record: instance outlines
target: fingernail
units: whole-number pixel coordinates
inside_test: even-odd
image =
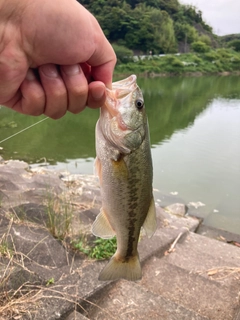
[[[96,88],[95,88],[93,92],[92,93],[92,97],[96,100],[101,100],[103,97],[105,93],[105,86],[100,86]]]
[[[80,68],[78,64],[74,65],[68,65],[62,66],[62,71],[63,69],[64,73],[71,76],[71,75],[75,75],[80,73]]]
[[[47,76],[51,78],[57,78],[58,76],[58,72],[56,66],[52,64],[45,64],[47,65],[43,65],[40,67],[43,73]]]
[[[32,81],[36,79],[35,75],[34,74],[33,70],[30,69],[27,71],[26,78],[28,81]]]

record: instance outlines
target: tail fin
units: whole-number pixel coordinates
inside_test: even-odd
[[[101,272],[98,279],[101,281],[116,280],[122,278],[130,281],[134,281],[139,280],[142,278],[142,274],[141,267],[138,255],[129,258],[128,261],[122,261],[116,258],[116,255],[114,255],[109,262],[104,268]]]

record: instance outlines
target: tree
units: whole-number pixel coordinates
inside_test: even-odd
[[[152,25],[154,36],[154,46],[157,48],[155,49],[164,53],[175,52],[176,52],[176,41],[174,28],[172,19],[169,16],[167,12],[154,9],[151,13],[151,17]]]
[[[191,43],[198,39],[198,34],[195,28],[186,23],[184,23],[176,22],[174,26],[175,28],[175,32],[176,36],[179,41],[184,41],[190,44]]]

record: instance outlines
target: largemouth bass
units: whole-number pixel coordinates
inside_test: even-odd
[[[106,238],[111,238],[116,235],[117,241],[117,250],[109,262],[99,275],[99,280],[115,280],[121,278],[134,281],[142,278],[142,272],[137,249],[140,232],[142,225],[148,236],[152,236],[156,228],[156,219],[155,206],[152,191],[152,164],[149,135],[148,122],[145,110],[144,102],[142,93],[136,82],[136,76],[132,75],[126,79],[113,83],[112,90],[107,90],[107,97],[105,105],[101,108],[100,117],[96,125],[96,151],[95,170],[99,178],[102,198],[102,207],[92,227],[93,234],[99,237]]]

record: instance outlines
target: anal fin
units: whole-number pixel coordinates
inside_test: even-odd
[[[92,226],[92,232],[94,235],[102,238],[105,239],[113,238],[115,236],[115,232],[110,224],[106,214],[103,209],[102,207],[100,211],[100,212],[96,218]]]
[[[143,227],[148,237],[151,237],[154,233],[155,232],[157,227],[156,215],[156,211],[155,204],[153,196],[149,207],[148,213],[146,217],[144,222]]]

